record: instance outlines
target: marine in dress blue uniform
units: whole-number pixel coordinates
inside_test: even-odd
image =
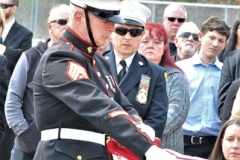
[[[120,3],[116,0],[71,0],[71,8],[69,22],[69,26],[61,39],[46,51],[40,61],[34,77],[34,105],[37,127],[41,132],[41,140],[38,145],[34,160],[72,160],[77,159],[90,160],[107,160],[109,156],[106,144],[109,136],[130,150],[141,159],[158,160],[163,156],[169,156],[167,153],[153,145],[153,141],[149,137],[147,133],[137,125],[142,123],[138,114],[126,98],[121,92],[111,72],[108,62],[100,55],[96,53],[97,43],[104,41],[95,41],[94,36],[108,28],[110,32],[113,28],[113,22],[124,23],[123,19],[118,16],[120,8]],[[99,23],[99,31],[93,31],[91,29],[94,22]],[[79,32],[81,29],[88,30],[88,34]],[[81,36],[81,34],[89,35],[89,38]],[[83,26],[78,24],[84,23]]]

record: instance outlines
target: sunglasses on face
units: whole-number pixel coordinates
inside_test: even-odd
[[[177,20],[179,23],[183,23],[185,20],[185,18],[179,18],[171,17],[167,17],[168,21],[173,22],[177,19]]]
[[[115,33],[119,34],[117,35],[125,36],[127,33],[128,31],[132,37],[136,37],[141,35],[143,31],[143,29],[139,29],[135,28],[133,29],[129,29],[122,27],[116,27],[115,29]]]
[[[6,8],[15,6],[15,4],[6,4],[0,3],[0,5],[2,9],[6,9]]]
[[[198,35],[193,33],[187,32],[183,32],[177,37],[181,37],[188,38],[190,37],[191,34],[193,38],[193,40],[198,41]]]
[[[56,22],[60,25],[66,25],[68,21],[65,19],[60,19],[56,20],[53,20],[49,22],[51,23],[55,23]]]

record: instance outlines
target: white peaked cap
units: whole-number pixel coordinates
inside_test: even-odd
[[[145,27],[147,19],[150,18],[151,14],[151,10],[146,6],[138,2],[134,1],[133,1],[126,0],[121,2],[121,7],[120,16],[125,20],[125,24],[135,25]]]

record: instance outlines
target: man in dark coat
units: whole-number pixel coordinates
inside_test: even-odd
[[[35,122],[33,103],[33,78],[36,68],[41,57],[46,50],[62,36],[64,32],[67,27],[67,23],[69,15],[69,6],[65,4],[57,4],[50,10],[47,23],[48,31],[50,35],[50,39],[48,39],[44,42],[40,41],[37,45],[29,49],[23,53],[18,62],[10,80],[8,92],[6,100],[5,107],[6,119],[9,126],[14,132],[16,136],[13,148],[11,154],[11,160],[32,160],[34,157],[35,151],[40,140],[40,132],[37,130]]]
[[[20,24],[15,20],[14,15],[16,12],[18,8],[19,0],[0,0],[0,5],[5,15],[5,19],[6,21],[2,36],[0,39],[0,52],[4,54],[7,58],[7,76],[9,80],[13,71],[18,60],[22,53],[23,52],[28,49],[31,48],[32,44],[32,39],[33,35],[32,32]],[[13,146],[14,138],[14,134],[12,130],[7,126],[6,129],[6,135],[1,145],[0,146],[0,159],[7,160],[11,159],[10,158],[11,150]]]
[[[103,54],[108,61],[111,67],[111,70],[123,94],[127,97],[129,101],[137,111],[142,118],[144,123],[155,129],[156,137],[161,138],[167,120],[168,100],[166,93],[164,73],[166,74],[164,69],[157,65],[153,63],[148,61],[144,56],[140,55],[137,51],[139,47],[142,37],[144,33],[144,28],[147,20],[150,16],[151,12],[147,7],[142,4],[136,2],[130,1],[123,1],[121,6],[121,10],[120,15],[124,18],[125,22],[124,24],[115,24],[115,30],[111,36],[111,40],[114,49]],[[120,78],[122,69],[127,72],[121,80]],[[126,63],[126,68],[121,64],[124,60]],[[121,31],[123,31],[126,30],[123,35]],[[133,34],[131,33],[140,33],[138,34]]]
[[[45,52],[42,57],[36,70],[34,78],[34,105],[37,127],[41,134],[41,140],[38,145],[34,160],[54,160],[65,159],[63,160],[85,159],[107,160],[109,156],[106,144],[107,137],[109,136],[117,141],[122,145],[131,150],[140,159],[159,160],[163,157],[169,160],[176,159],[167,152],[155,146],[149,134],[145,129],[144,124],[136,111],[121,92],[116,83],[110,69],[108,62],[99,54],[95,52],[98,46],[106,44],[114,27],[114,22],[119,23],[124,23],[123,19],[118,15],[120,10],[120,4],[118,0],[96,0],[92,1],[86,0],[71,0],[68,26],[62,38]]]

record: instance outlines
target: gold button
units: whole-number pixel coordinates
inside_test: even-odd
[[[82,160],[82,156],[77,156],[77,160]]]
[[[95,59],[94,61],[93,59],[93,65],[97,64],[96,63]]]
[[[106,83],[106,89],[110,88],[109,87],[108,83],[107,85]]]
[[[101,77],[101,76],[100,72],[97,72],[98,76]]]

